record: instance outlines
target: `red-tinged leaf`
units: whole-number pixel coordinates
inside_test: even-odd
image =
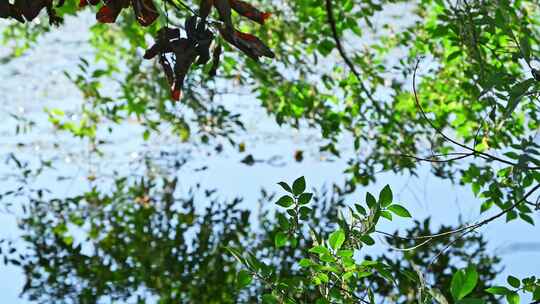
[[[152,0],[133,0],[132,3],[136,18],[139,23],[143,26],[148,26],[152,24],[159,16],[159,14]]]
[[[104,6],[100,9],[96,15],[97,20],[102,23],[114,23],[121,12],[123,8],[127,8],[131,4],[130,0],[106,0]]]
[[[261,24],[264,24],[266,20],[271,16],[271,14],[262,12],[250,4],[244,1],[238,0],[229,0],[231,8],[241,15]]]
[[[182,91],[179,89],[175,89],[171,91],[171,98],[175,101],[179,101],[182,96]]]
[[[99,10],[96,15],[96,19],[101,23],[114,23],[116,20],[120,12],[120,10],[115,10],[108,6],[104,6],[99,9]]]
[[[240,32],[231,28],[225,28],[221,27],[219,30],[223,38],[228,42],[235,46],[252,59],[257,60],[262,56],[271,58],[275,57],[274,53],[259,39],[255,36],[250,34]]]

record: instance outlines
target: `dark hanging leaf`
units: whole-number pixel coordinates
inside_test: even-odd
[[[101,7],[97,13],[96,14],[96,19],[101,23],[114,23],[120,13],[122,8],[118,8],[111,6],[106,5],[102,7]]]
[[[233,26],[231,16],[231,7],[229,1],[230,0],[214,0],[214,5],[218,11],[219,17],[220,15],[220,20],[224,22],[227,28],[232,28]]]
[[[166,76],[167,81],[171,90],[171,94],[173,97],[181,93],[175,93],[173,92],[174,78],[174,74],[171,65],[165,56],[166,55],[161,54],[160,57],[160,61],[159,61],[163,69]],[[179,99],[180,95],[178,98]]]
[[[209,74],[210,77],[214,77],[216,74],[219,67],[221,54],[222,50],[221,44],[217,44],[214,49],[213,51],[212,58],[212,64],[208,74]]]
[[[26,20],[30,21],[36,18],[42,9],[43,9],[53,0],[16,0],[15,5],[20,12],[22,12],[22,13]]]
[[[188,40],[193,41],[199,40],[197,38],[197,28],[196,30],[197,24],[197,18],[196,16],[192,16],[187,18],[186,19],[184,25],[185,30],[187,35]]]
[[[204,19],[207,18],[210,13],[211,9],[213,5],[213,0],[202,0],[200,1],[199,12],[199,16]]]
[[[191,66],[194,62],[197,56],[195,48],[191,45],[189,43],[187,39],[181,38],[177,43],[173,44],[173,50],[175,55],[176,61],[174,67],[175,82],[173,88],[173,99],[178,100],[180,99],[183,87],[184,80]]]
[[[536,81],[540,81],[540,71],[536,70],[537,69],[532,69],[531,72],[533,76]]]
[[[7,1],[0,1],[0,18],[13,18],[22,23],[25,23],[25,19],[23,18],[22,13],[15,5],[11,4]]]
[[[121,12],[123,8],[127,8],[130,6],[131,0],[105,0],[105,6],[101,7],[101,8],[96,15],[97,22],[106,23],[114,23]]]
[[[248,3],[244,1],[238,0],[229,0],[230,4],[233,10],[237,11],[241,15],[261,24],[264,24],[266,19],[268,19],[271,15],[270,13],[266,13],[262,12]]]
[[[100,0],[80,0],[79,5],[79,7],[84,7],[88,5],[90,5],[94,6],[98,4],[99,4]]]
[[[132,3],[136,18],[139,23],[143,26],[148,26],[152,24],[159,16],[159,14],[152,0],[133,0]]]
[[[275,56],[273,52],[260,40],[256,36],[249,34],[240,32],[232,28],[226,27],[220,27],[219,30],[222,36],[225,40],[233,45],[239,49],[248,56],[253,59],[257,61],[261,57],[265,57],[274,58]]]

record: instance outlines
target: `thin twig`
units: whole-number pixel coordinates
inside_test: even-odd
[[[413,92],[416,104],[424,120],[441,136],[447,141],[452,143],[462,148],[472,152],[476,155],[480,155],[492,160],[507,164],[516,167],[527,170],[539,170],[540,168],[539,166],[533,167],[524,166],[518,163],[514,163],[505,159],[477,150],[462,143],[450,137],[444,133],[441,129],[437,128],[431,120],[427,116],[420,103],[416,87],[416,77],[419,64],[420,61],[417,61],[413,73]]]
[[[444,163],[462,159],[469,157],[474,155],[474,153],[460,153],[463,155],[458,156],[448,159],[437,159],[437,157],[442,157],[447,155],[434,155],[430,156],[435,158],[425,158],[412,155],[402,154],[390,154],[391,156],[395,156],[409,158],[416,159],[414,160],[421,161],[435,163]]]
[[[475,230],[499,218],[507,213],[511,211],[524,202],[533,194],[540,188],[540,184],[538,184],[531,189],[519,200],[507,208],[504,209],[500,212],[484,220],[477,223],[464,226],[457,229],[444,232],[436,234],[421,236],[413,237],[408,237],[398,236],[382,231],[377,230],[374,232],[381,234],[391,237],[409,240],[418,240],[433,239],[450,235],[470,230]]]
[[[359,83],[361,90],[365,93],[366,97],[370,100],[373,106],[376,110],[378,112],[390,120],[391,120],[391,116],[384,111],[383,110],[376,100],[373,99],[372,95],[366,87],[363,82],[362,78],[360,74],[356,69],[354,63],[350,59],[347,54],[342,44],[338,33],[335,19],[333,9],[333,4],[332,0],[326,0],[327,21],[331,28],[332,36],[337,48],[340,55]]]
[[[463,239],[464,236],[474,231],[474,229],[469,230],[465,231],[464,231],[451,242],[449,243],[433,257],[432,258],[429,263],[427,269],[429,270],[435,261],[452,246],[460,240]]]

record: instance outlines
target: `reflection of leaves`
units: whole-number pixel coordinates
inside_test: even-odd
[[[304,154],[302,150],[296,150],[294,154],[294,158],[296,162],[302,162],[304,158],[303,154]]]
[[[246,272],[239,274],[235,257],[220,249],[243,248],[238,257],[251,248],[253,252],[262,252],[273,259],[276,254],[285,256],[296,255],[300,252],[285,245],[294,241],[285,234],[277,235],[275,241],[279,248],[268,251],[268,236],[273,236],[278,223],[266,213],[259,214],[264,232],[253,231],[249,221],[249,212],[238,208],[241,200],[237,199],[227,202],[216,201],[216,190],[204,190],[204,202],[208,202],[205,208],[196,208],[195,197],[201,197],[196,189],[183,196],[179,195],[176,180],[130,179],[122,178],[115,181],[111,190],[104,193],[94,189],[82,195],[60,200],[33,199],[25,216],[20,221],[27,249],[24,259],[6,259],[9,264],[21,266],[26,272],[25,295],[47,303],[67,300],[93,302],[103,297],[112,298],[122,302],[133,296],[167,299],[179,303],[236,303],[246,295],[246,291],[238,292],[238,288],[250,283],[255,290],[248,292],[249,303],[254,302],[263,293],[258,283],[251,284]],[[306,220],[321,233],[330,229],[330,218],[337,218],[337,209],[344,206],[332,193],[325,192],[311,198],[318,203],[312,208],[300,209]],[[285,276],[293,276],[297,273],[285,264],[279,266]],[[71,231],[73,224],[88,230]],[[88,252],[81,248],[89,246],[96,249]],[[273,200],[273,195],[267,196],[264,191],[264,198]],[[79,286],[84,286],[86,291],[80,291]]]
[[[241,162],[249,166],[250,166],[254,165],[256,161],[255,161],[254,157],[250,154],[248,155],[241,160]]]
[[[218,298],[227,302],[235,302],[235,275],[234,260],[226,258],[215,248],[229,244],[238,244],[239,235],[248,235],[248,212],[237,209],[240,200],[224,203],[216,201],[213,192],[207,192],[212,203],[201,213],[196,212],[193,197],[179,197],[175,194],[176,180],[162,181],[163,187],[157,187],[156,181],[144,180],[127,184],[127,180],[118,180],[112,193],[108,194],[100,193],[95,190],[66,200],[38,201],[30,206],[28,217],[21,220],[21,227],[25,232],[30,251],[26,253],[28,257],[35,255],[43,258],[18,260],[27,271],[26,294],[50,302],[55,300],[77,299],[84,302],[90,302],[103,296],[124,300],[139,292],[143,285],[148,293],[173,300],[177,303],[197,302],[212,303]],[[79,222],[83,219],[92,234],[86,243],[96,248],[96,252],[83,252],[78,234],[73,235],[69,229],[70,223],[51,224],[66,217]],[[85,281],[87,292],[82,292],[76,287]],[[34,271],[48,274],[42,278],[34,276]],[[179,290],[175,287],[184,285],[194,288]],[[247,284],[247,279],[242,276],[238,284]],[[111,286],[103,290],[100,286],[105,283]],[[145,205],[134,202],[150,201]],[[157,277],[160,281],[158,286],[155,281]],[[112,260],[115,266],[109,267]],[[79,279],[73,281],[67,277]]]

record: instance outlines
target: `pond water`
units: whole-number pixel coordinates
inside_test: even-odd
[[[158,169],[167,170],[175,160],[185,158],[189,161],[177,172],[182,190],[199,183],[206,188],[216,188],[222,198],[243,197],[245,207],[253,206],[259,197],[261,187],[273,191],[280,191],[276,184],[280,180],[291,181],[301,175],[305,176],[309,186],[318,188],[333,183],[341,183],[344,179],[343,171],[346,167],[346,161],[352,152],[350,139],[343,138],[341,143],[343,154],[342,159],[334,159],[317,151],[322,142],[317,131],[304,128],[297,130],[279,126],[263,110],[256,99],[247,95],[225,97],[222,102],[232,110],[241,113],[247,130],[238,137],[247,146],[247,152],[239,153],[226,146],[222,153],[216,153],[213,146],[202,146],[192,142],[184,143],[166,132],[153,136],[146,143],[142,138],[142,128],[134,121],[115,125],[112,133],[107,135],[107,143],[102,146],[105,155],[101,158],[89,154],[88,143],[65,133],[56,131],[48,121],[44,108],[58,108],[75,113],[82,101],[81,94],[63,74],[63,70],[74,71],[80,57],[92,57],[92,50],[86,42],[88,25],[94,21],[92,15],[77,19],[69,19],[67,26],[43,36],[33,50],[0,66],[0,122],[0,178],[10,174],[10,167],[4,161],[11,152],[22,159],[35,163],[41,158],[54,158],[55,172],[40,177],[35,183],[51,189],[59,197],[77,194],[93,185],[107,182],[106,176],[114,171],[128,174],[146,155],[164,162]],[[418,220],[432,215],[434,225],[456,224],[459,215],[466,221],[474,221],[489,215],[479,216],[479,203],[470,190],[433,177],[427,166],[421,169],[418,177],[380,173],[376,184],[358,190],[354,197],[361,201],[367,191],[377,193],[386,183],[391,185],[397,197]],[[540,229],[518,221],[506,226],[501,219],[480,230],[488,240],[490,249],[500,253],[506,268],[498,280],[504,283],[507,273],[522,276],[540,274],[540,240],[531,236],[540,235]],[[2,303],[27,303],[18,296],[24,280],[20,269],[0,265],[0,295]],[[0,217],[1,236],[16,239],[18,234],[14,214],[2,213]],[[10,114],[16,114],[36,123],[28,132],[16,134],[17,120]],[[411,220],[400,219],[391,223],[386,222],[382,230],[392,231],[410,226]],[[0,193],[15,186],[14,180],[2,178],[0,182]],[[261,161],[249,166],[240,161],[248,154]],[[296,150],[304,151],[304,160],[300,162],[293,160]],[[368,253],[382,252],[387,249],[382,245],[368,249]],[[0,56],[7,54],[8,47],[0,45]],[[90,175],[99,177],[94,182],[87,179]],[[197,170],[205,165],[207,170]]]

